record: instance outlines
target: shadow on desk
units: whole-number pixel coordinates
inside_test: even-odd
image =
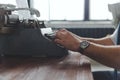
[[[0,80],[93,80],[93,76],[92,76],[90,64],[86,57],[78,53],[70,52],[70,54],[62,58],[42,58],[26,57],[4,57],[1,59],[0,68]]]

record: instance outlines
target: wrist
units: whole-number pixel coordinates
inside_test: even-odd
[[[79,43],[78,53],[79,52],[83,54],[85,50],[89,47],[90,43],[86,40],[82,41]]]

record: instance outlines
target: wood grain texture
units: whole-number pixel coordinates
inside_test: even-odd
[[[93,80],[93,76],[92,75],[89,61],[87,60],[85,56],[79,55],[81,54],[76,53],[72,52],[74,53],[71,53],[67,56],[66,57],[57,59],[53,58],[39,58],[23,57],[5,57],[1,59],[0,68],[0,80]]]

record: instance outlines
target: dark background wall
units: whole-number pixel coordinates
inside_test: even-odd
[[[86,37],[99,38],[106,36],[113,33],[114,31],[114,29],[112,28],[65,28],[72,32],[80,36]]]

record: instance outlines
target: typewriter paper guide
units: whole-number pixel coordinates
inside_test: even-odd
[[[43,36],[47,33],[48,34],[53,32],[51,28],[40,28],[41,33]]]

